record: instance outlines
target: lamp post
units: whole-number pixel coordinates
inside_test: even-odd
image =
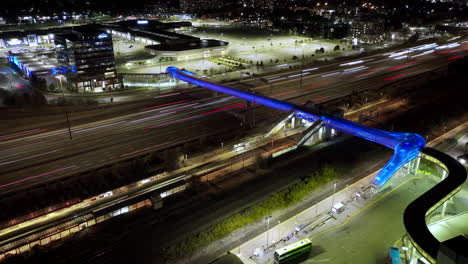
[[[70,122],[69,118],[68,113],[69,112],[65,111],[65,114],[67,122],[68,129],[69,135],[70,140],[72,140],[72,138]],[[65,97],[63,88],[62,83],[62,75],[59,75],[55,77],[59,80],[60,86],[60,88],[62,92],[62,98],[65,103]]]
[[[64,76],[60,75],[57,75],[55,78],[59,80],[60,86],[61,92],[62,90],[62,95],[64,96],[64,92],[62,84],[62,77]],[[66,98],[62,98],[64,99]]]
[[[301,43],[302,47],[302,54],[301,65],[300,84],[300,89],[302,89],[303,77],[303,72],[304,56],[304,48],[306,45],[306,43]]]
[[[333,209],[334,201],[334,196],[336,189],[336,182],[334,182],[333,187],[334,185],[333,189],[332,202],[331,208],[332,207]]]
[[[281,241],[281,230],[279,224],[280,226],[281,222],[280,220],[277,220],[278,226],[278,242]]]
[[[270,215],[265,218],[267,221],[267,240],[266,247],[268,250],[269,244],[269,227],[270,219],[273,217]]]

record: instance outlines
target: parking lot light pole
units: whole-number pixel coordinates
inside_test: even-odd
[[[272,216],[270,215],[265,218],[267,221],[267,238],[266,249],[268,249],[269,245],[269,226],[270,220]]]
[[[302,54],[301,63],[300,82],[300,89],[302,89],[303,79],[303,72],[304,58],[305,60],[304,55],[304,48],[306,44],[307,43],[301,43],[302,47]]]
[[[334,202],[334,196],[336,189],[336,182],[334,182],[333,187],[334,185],[333,189],[332,202],[331,208],[333,208]]]

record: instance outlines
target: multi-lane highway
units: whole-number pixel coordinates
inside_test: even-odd
[[[233,97],[209,97],[209,92],[199,90],[191,93],[177,92],[153,98],[154,104],[142,107],[120,116],[71,127],[73,140],[69,140],[68,129],[54,126],[42,126],[28,130],[0,134],[0,194],[8,192],[89,169],[104,164],[113,162],[136,155],[161,149],[200,137],[241,129],[241,121],[233,115],[222,113],[229,112],[244,113],[246,109],[245,103]],[[243,89],[250,89],[268,96],[297,103],[303,103],[308,100],[319,102],[343,96],[357,90],[374,89],[404,78],[446,67],[448,63],[465,56],[468,49],[468,42],[460,39],[457,44],[445,45],[428,45],[409,50],[408,49],[368,57],[353,61],[324,66],[307,68],[302,71],[295,70],[280,74],[275,74],[231,85]],[[256,122],[277,120],[278,111],[256,106],[255,111]]]

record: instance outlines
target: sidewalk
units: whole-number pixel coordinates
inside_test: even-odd
[[[420,177],[403,177],[404,174],[400,173],[392,179],[390,185],[381,191],[376,193],[370,184],[376,173],[372,173],[366,177],[333,195],[332,195],[284,222],[280,223],[254,238],[238,247],[231,250],[234,254],[240,255],[251,260],[255,263],[271,263],[273,259],[273,254],[275,250],[305,238],[310,238],[314,244],[314,239],[326,233],[346,225],[349,220],[374,204],[402,185]],[[330,211],[332,204],[342,203],[345,209],[339,213],[334,213]],[[275,215],[273,215],[270,221],[275,220]],[[268,238],[268,247],[267,244],[267,236]]]

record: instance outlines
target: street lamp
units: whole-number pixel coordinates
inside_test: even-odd
[[[278,241],[281,241],[281,230],[280,226],[281,222],[280,220],[277,220],[278,226]]]
[[[306,43],[302,43],[301,46],[302,44],[302,53],[301,68],[301,72],[300,77],[301,75],[300,82],[300,89],[302,89],[303,77],[303,72],[304,56],[304,48],[306,45]]]
[[[60,85],[60,89],[61,89],[63,96],[64,94],[64,92],[62,84],[62,78],[65,77],[61,75],[58,75],[54,77],[59,80]],[[64,97],[63,99],[65,99]]]
[[[65,103],[65,97],[63,88],[62,83],[62,78],[65,76],[59,75],[55,76],[59,81],[60,83],[60,88],[62,92],[62,99]],[[69,137],[71,141],[72,139],[72,138],[70,122],[69,118],[68,113],[66,110],[65,112],[67,123],[69,133]]]
[[[333,189],[332,202],[332,207],[333,209],[334,201],[334,196],[336,189],[336,182],[334,182],[334,184],[332,185],[334,185]]]
[[[270,215],[265,218],[267,221],[267,238],[266,249],[268,249],[269,245],[269,227],[270,219],[273,217]]]

